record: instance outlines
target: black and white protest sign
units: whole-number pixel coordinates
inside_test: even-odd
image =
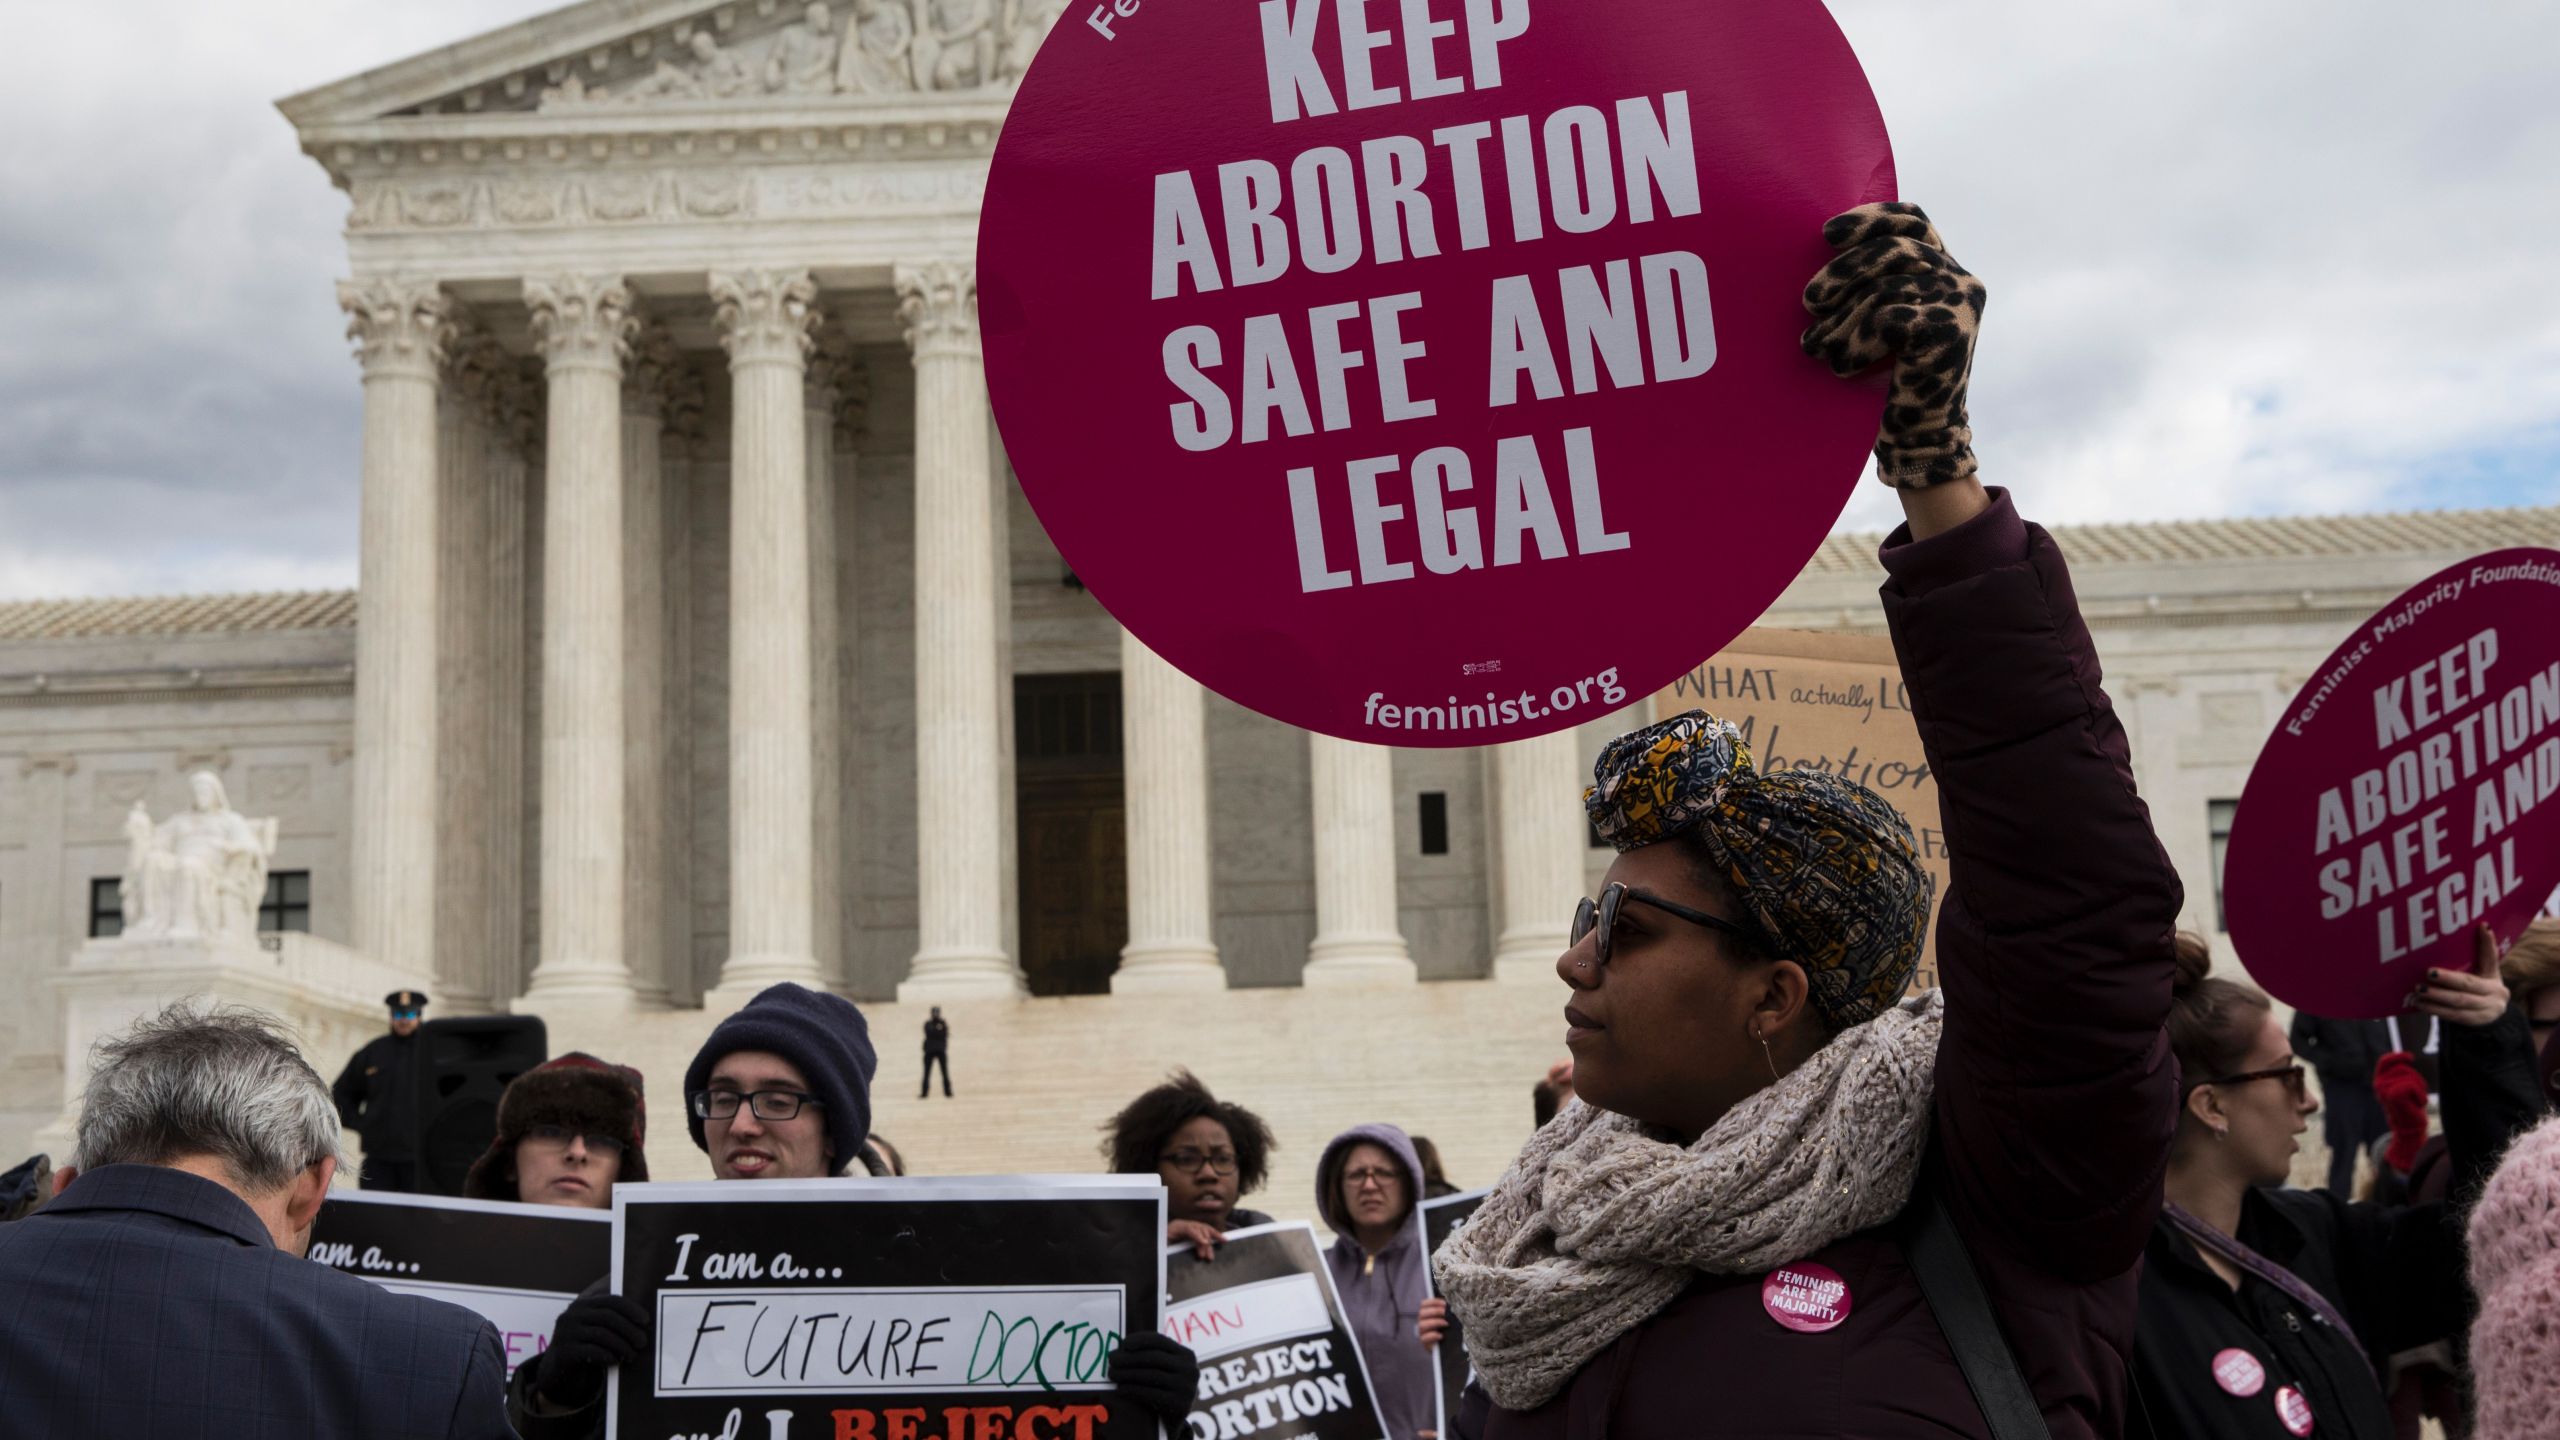
[[[1169,1297],[1165,1334],[1193,1349],[1201,1363],[1200,1390],[1189,1418],[1190,1440],[1380,1440],[1385,1434],[1363,1361],[1309,1224],[1298,1222],[1231,1230],[1211,1261],[1202,1262],[1188,1245],[1167,1250]]]
[[[422,1295],[464,1306],[490,1320],[499,1333],[509,1370],[547,1347],[557,1315],[578,1293],[604,1276],[611,1262],[611,1215],[606,1211],[359,1191],[332,1193],[315,1222],[309,1258],[397,1291]]]
[[[1447,1318],[1447,1328],[1434,1352],[1437,1431],[1443,1438],[1451,1435],[1450,1420],[1455,1413],[1465,1386],[1472,1376],[1472,1367],[1466,1353],[1461,1323],[1453,1310]],[[1470,1219],[1490,1191],[1480,1190],[1423,1201],[1420,1207],[1424,1227],[1426,1254],[1435,1259],[1443,1245]],[[1431,1278],[1432,1292],[1437,1295],[1436,1273],[1426,1263],[1426,1275]]]
[[[1159,1328],[1164,1290],[1165,1191],[1152,1177],[1020,1177],[960,1180],[888,1179],[625,1185],[615,1188],[613,1286],[652,1315],[652,1345],[641,1362],[621,1367],[609,1391],[608,1434],[621,1437],[712,1436],[754,1440],[1153,1440],[1159,1430],[1142,1408],[1112,1396],[1108,1362],[1127,1334]]]

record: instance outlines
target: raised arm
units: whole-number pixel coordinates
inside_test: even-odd
[[[2175,1110],[2175,1072],[2161,1028],[2170,1003],[2171,937],[2183,894],[2133,785],[2127,739],[2100,684],[2100,668],[2059,548],[1978,479],[1965,396],[1985,289],[1951,257],[1917,207],[1885,204],[1850,212],[1825,229],[1838,257],[1808,286],[1805,349],[1846,377],[1891,362],[1894,380],[1877,447],[1879,477],[1898,488],[1908,523],[1885,544],[1884,607],[1939,792],[1953,881],[1940,904],[1936,955],[1948,1002],[1935,1112],[1954,1211],[1975,1242],[2007,1246],[2041,1268],[2077,1280],[2119,1274],[2136,1260],[2156,1214]]]

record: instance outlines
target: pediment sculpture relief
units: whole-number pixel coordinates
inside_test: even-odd
[[[544,111],[674,102],[733,103],[837,95],[873,96],[1008,90],[1018,83],[1066,7],[1066,0],[823,0],[805,5],[794,20],[767,34],[725,42],[706,27],[688,31],[678,52],[638,77],[591,85],[574,72],[541,93],[539,108]]]

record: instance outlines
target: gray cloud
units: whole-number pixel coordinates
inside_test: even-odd
[[[2504,0],[2420,12],[2374,0],[2150,0],[2028,5],[2008,0],[1835,0],[1894,127],[1905,194],[1931,206],[1957,252],[1994,290],[1974,406],[1986,468],[2056,520],[2550,502],[2560,388],[2560,308],[2549,304],[2552,236],[2560,233],[2560,109],[2547,80],[2560,44],[2560,7]],[[48,142],[0,148],[0,598],[352,584],[355,570],[359,394],[331,284],[344,270],[344,201],[296,147],[272,100],[537,13],[525,0],[132,0],[118,7],[51,7],[0,98],[0,127]],[[1892,497],[1868,486],[1842,523],[1881,526]]]

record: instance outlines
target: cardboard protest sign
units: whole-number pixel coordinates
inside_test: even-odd
[[[1230,1230],[1213,1261],[1201,1262],[1187,1245],[1167,1249],[1169,1298],[1165,1334],[1193,1349],[1201,1363],[1200,1392],[1188,1424],[1191,1440],[1296,1440],[1380,1440],[1385,1434],[1367,1372],[1310,1224],[1293,1222]]]
[[[1438,1384],[1435,1398],[1438,1435],[1445,1437],[1454,1434],[1449,1425],[1473,1370],[1465,1349],[1462,1325],[1453,1311],[1448,1317],[1446,1333],[1433,1354]],[[1427,1254],[1435,1258],[1444,1244],[1473,1215],[1490,1191],[1478,1190],[1421,1202]],[[1426,1274],[1431,1277],[1433,1294],[1437,1295],[1436,1273],[1426,1265]]]
[[[1653,698],[1657,721],[1700,709],[1739,726],[1758,771],[1793,769],[1836,773],[1867,787],[1893,805],[1911,825],[1923,865],[1936,881],[1936,899],[1943,900],[1950,883],[1950,854],[1939,821],[1938,790],[1911,713],[1908,691],[1888,637],[1819,633],[1753,627],[1711,659],[1676,678]],[[1937,984],[1933,923],[1912,986],[1917,991]]]
[[[653,1314],[652,1350],[607,1387],[610,1436],[751,1435],[756,1440],[973,1440],[981,1435],[1047,1440],[1155,1440],[1159,1427],[1138,1407],[1112,1396],[1109,1358],[1129,1332],[1158,1329],[1164,1292],[1165,1191],[1152,1177],[1016,1177],[960,1180],[836,1180],[626,1185],[615,1188],[613,1272],[616,1292],[634,1298]]]
[[[308,1258],[394,1290],[458,1304],[489,1319],[499,1334],[509,1371],[547,1347],[559,1313],[577,1294],[603,1277],[611,1264],[611,1215],[604,1211],[380,1192],[332,1192],[315,1221]]]
[[[2357,628],[2294,699],[2254,766],[2234,819],[2224,867],[2225,916],[2233,942],[2252,975],[2277,997],[2304,1011],[2340,1018],[2381,1018],[2400,1011],[2426,968],[2470,969],[2473,926],[2485,922],[2503,942],[2522,931],[2560,875],[2560,671],[2560,550],[2511,548],[2456,564],[2414,587]]]
[[[1664,685],[1759,616],[1818,546],[1860,474],[1882,404],[1882,378],[1844,384],[1799,352],[1802,286],[1829,258],[1822,221],[1895,192],[1890,144],[1856,57],[1818,0],[1719,5],[1687,0],[1237,0],[1073,9],[1040,52],[1009,111],[983,202],[977,282],[987,381],[1008,454],[1042,523],[1082,583],[1153,651],[1228,698],[1291,724],[1349,739],[1406,746],[1477,746],[1557,731]]]

